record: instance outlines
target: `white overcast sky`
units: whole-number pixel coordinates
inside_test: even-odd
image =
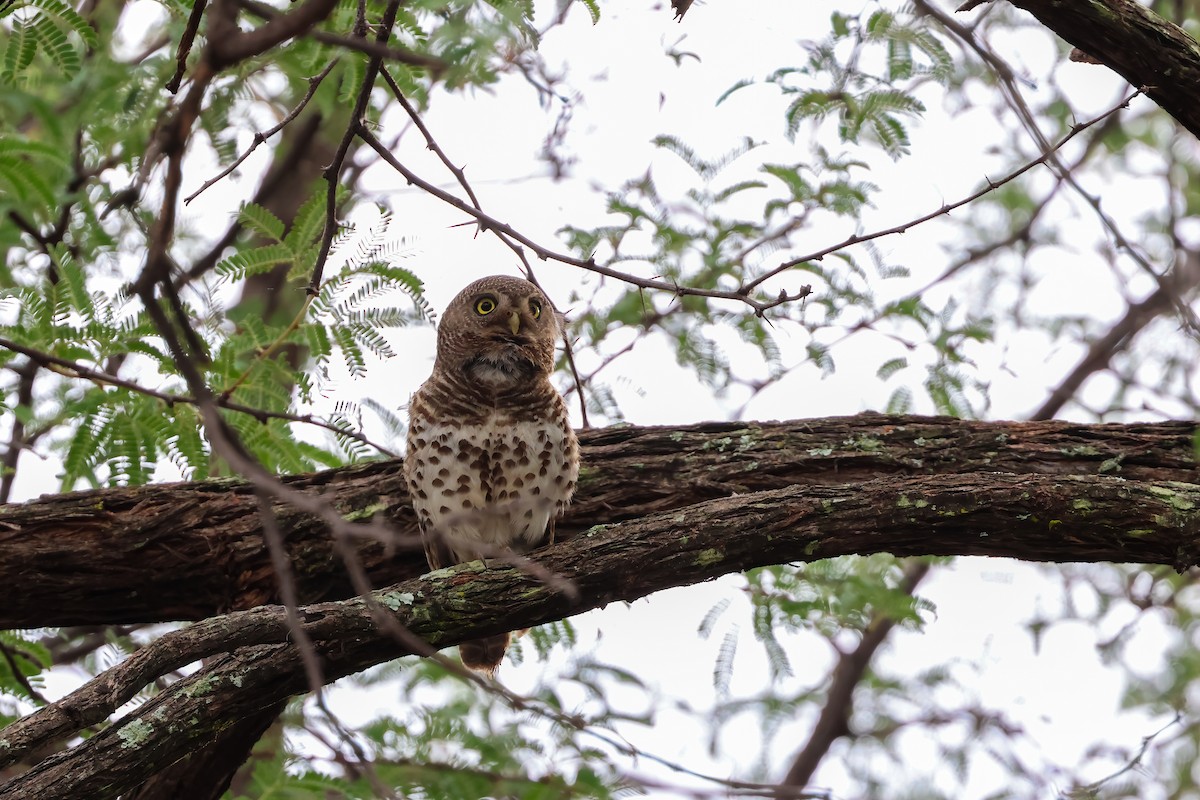
[[[542,51],[549,64],[569,64],[566,85],[580,91],[567,148],[578,160],[567,180],[552,181],[535,157],[558,108],[540,109],[535,94],[520,76],[506,77],[495,89],[437,96],[425,119],[449,157],[464,165],[485,209],[540,242],[559,248],[554,231],[567,224],[583,227],[603,221],[603,193],[652,167],[663,186],[678,184],[678,163],[649,144],[654,135],[672,133],[710,157],[732,149],[746,134],[768,142],[770,157],[785,164],[810,157],[805,136],[790,145],[783,136],[783,101],[773,86],[749,87],[718,108],[714,100],[739,78],[758,78],[804,59],[800,39],[824,36],[832,8],[856,11],[874,6],[788,0],[695,3],[682,25],[672,21],[667,3],[621,0],[602,3],[602,20],[594,27],[581,6],[545,39]],[[920,593],[937,604],[937,615],[922,633],[898,632],[880,664],[899,675],[949,661],[967,662],[962,678],[985,705],[1003,708],[1028,731],[1039,750],[1028,757],[1071,766],[1103,730],[1114,744],[1134,747],[1156,724],[1117,715],[1118,675],[1098,665],[1093,644],[1106,633],[1069,625],[1054,629],[1036,654],[1021,624],[1038,614],[1054,614],[1062,600],[1039,566],[999,560],[961,559],[932,578]],[[702,709],[712,702],[712,667],[724,627],[707,642],[695,634],[704,612],[722,596],[734,600],[725,626],[747,607],[736,576],[577,617],[582,648],[595,647],[598,657],[631,668],[657,684],[663,696],[655,729],[624,726],[621,733],[647,751],[717,775],[736,775],[757,757],[758,731],[750,718],[731,727],[714,757],[695,719],[672,710],[677,701]],[[896,162],[873,157],[870,179],[885,189],[862,221],[863,231],[891,226],[968,195],[1004,167],[992,145],[1016,126],[997,124],[989,103],[950,119],[937,86],[921,92],[929,110],[926,122],[912,127],[913,155]],[[475,237],[460,213],[425,196],[381,164],[367,173],[365,186],[394,210],[394,231],[415,239],[414,257],[406,264],[426,282],[432,304],[440,310],[463,285],[484,274],[518,272],[513,256],[490,236]],[[883,408],[888,392],[873,378],[881,353],[897,345],[868,333],[847,342],[836,355],[839,371],[826,380],[804,360],[804,336],[780,327],[791,375],[749,403],[746,419],[802,418]],[[651,341],[626,358],[610,377],[631,424],[664,424],[728,418],[743,397],[715,398],[676,363],[668,345]],[[992,384],[992,417],[1019,418],[1033,409],[1080,355],[1076,347],[1049,347],[1044,336],[1027,335],[979,349],[975,356]],[[397,359],[374,365],[367,380],[338,379],[323,392],[328,411],[335,402],[370,396],[400,406],[428,373],[434,353],[434,332],[427,328],[399,332]],[[1074,267],[1064,262],[1034,299],[1035,311],[1117,317],[1123,310],[1115,278],[1080,258]],[[880,241],[881,249],[914,271],[913,281],[882,292],[912,289],[938,273],[957,253],[946,229],[930,226]],[[1103,111],[1120,96],[1123,84],[1102,67],[1080,64],[1060,69],[1059,80],[1082,120]],[[255,156],[242,173],[209,191],[183,212],[197,226],[221,232],[255,182],[263,161]],[[1013,36],[998,44],[1018,69],[1040,76],[1059,55],[1044,36]],[[767,674],[744,613],[733,694],[758,692]],[[831,663],[826,644],[799,636],[789,644],[799,686],[817,684]],[[558,263],[535,263],[540,279],[560,306],[589,276]],[[425,177],[449,189],[454,187],[412,130],[396,154]],[[25,497],[56,490],[53,463],[36,466],[25,458],[19,487]],[[546,665],[532,660],[502,667],[499,678],[519,692],[530,688]],[[338,704],[348,723],[367,719],[381,700],[377,690],[367,700],[341,693]],[[1093,187],[1116,216],[1159,198]],[[800,720],[773,753],[776,779],[806,735],[808,720]],[[1005,784],[1004,772],[984,766],[974,773],[966,797],[978,797]],[[1087,253],[1098,234],[1083,212],[1061,222]],[[844,797],[849,789],[835,756],[818,772],[817,783]],[[842,240],[852,230],[843,221],[804,236],[815,247]],[[214,172],[201,156],[190,163],[187,195]],[[917,734],[906,742],[915,771],[927,754]],[[636,769],[672,781],[689,781],[644,760]],[[385,120],[385,142],[405,123],[399,108]],[[696,53],[677,64],[664,53],[671,49]],[[50,687],[59,694],[69,688],[65,678]],[[799,282],[787,277],[777,285],[795,289]]]

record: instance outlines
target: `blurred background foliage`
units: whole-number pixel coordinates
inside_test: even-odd
[[[764,395],[842,393],[834,408],[993,416],[1007,375],[1048,400],[1028,417],[1103,420],[1196,417],[1200,387],[1194,288],[1200,279],[1200,146],[1166,115],[1112,79],[1108,99],[1081,109],[1068,90],[1069,48],[1016,9],[996,2],[965,16],[921,0],[911,3],[831,3],[820,28],[791,30],[793,58],[757,76],[733,75],[710,96],[732,133],[712,152],[677,131],[660,132],[644,167],[589,182],[599,222],[557,219],[558,237],[538,244],[604,271],[573,270],[561,295],[569,322],[561,382],[597,425],[621,420],[639,391],[640,354],[667,352],[731,417],[751,415]],[[512,659],[539,666],[521,705],[461,684],[434,663],[406,659],[343,681],[328,704],[384,706],[349,727],[310,701],[292,703],[235,779],[228,797],[374,797],[382,784],[407,797],[614,797],[640,793],[760,793],[741,781],[777,783],[830,704],[843,701],[849,728],[828,741],[813,782],[831,797],[1200,797],[1200,631],[1196,573],[1111,565],[1039,567],[1048,600],[1025,631],[1035,651],[1052,629],[1082,624],[1095,634],[1089,657],[1115,671],[1133,734],[1110,741],[1102,731],[1073,764],[1053,761],[1002,705],[978,696],[974,652],[927,668],[881,658],[855,680],[853,705],[832,695],[840,672],[883,622],[914,633],[939,617],[911,565],[876,556],[754,570],[729,586],[728,596],[674,621],[711,645],[709,663],[613,664],[569,621],[541,627],[520,641]],[[528,147],[555,182],[587,174],[588,150],[573,150],[572,112],[586,104],[588,81],[543,53],[571,24],[626,25],[625,3],[412,0],[397,6],[384,73],[366,86],[369,56],[354,43],[377,33],[383,4],[341,2],[314,30],[223,70],[208,88],[187,155],[194,190],[228,170],[252,188],[223,218],[181,216],[169,234],[173,281],[206,358],[202,374],[246,448],[272,472],[297,473],[387,454],[403,436],[403,397],[325,396],[397,358],[396,330],[437,321],[425,287],[438,268],[422,260],[404,218],[366,177],[378,159],[355,138],[330,190],[325,173],[362,97],[365,126],[390,145],[425,139],[415,120],[457,97],[531,94],[544,110]],[[18,501],[17,478],[38,458],[54,464],[60,490],[221,475],[175,360],[132,288],[159,222],[166,167],[162,134],[184,95],[168,91],[191,2],[8,0],[0,5],[0,406],[5,424],[0,501]],[[0,723],[45,703],[45,672],[91,675],[152,639],[161,626],[0,632]],[[996,130],[978,146],[975,187],[960,197],[931,198],[894,177],[926,130],[982,114]],[[630,743],[630,731],[674,724],[707,745],[715,766],[682,763]],[[670,669],[711,672],[710,694],[672,698]],[[1196,34],[1196,2],[1154,2],[1151,8]],[[871,376],[873,401],[830,388],[849,369]],[[247,29],[290,9],[246,0],[238,4]],[[662,54],[680,71],[708,56],[662,38]],[[737,18],[739,4],[709,3],[689,9],[680,31],[700,16]],[[747,96],[777,111],[766,128],[742,121]],[[462,172],[427,178],[475,206]],[[893,230],[929,231],[918,251],[894,244]],[[1053,355],[1061,370],[1032,380],[1028,369]],[[483,137],[477,151],[453,156],[478,163],[490,157]],[[414,114],[406,125],[389,116],[404,102]],[[1040,159],[1042,165],[1011,181],[1002,178]],[[1086,300],[1094,285],[1109,288],[1102,302]],[[980,190],[965,208],[937,213]],[[205,46],[202,25],[189,70]]]

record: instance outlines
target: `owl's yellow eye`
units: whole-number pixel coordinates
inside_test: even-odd
[[[542,312],[542,305],[537,299],[530,299],[530,310],[531,314],[534,319],[539,319]]]
[[[497,302],[493,297],[485,295],[477,300],[474,306],[474,310],[478,315],[483,316],[490,314],[497,308]]]

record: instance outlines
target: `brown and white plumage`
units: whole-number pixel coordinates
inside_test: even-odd
[[[509,552],[523,553],[553,540],[554,522],[566,508],[575,489],[579,468],[579,449],[562,397],[550,382],[559,327],[556,313],[542,292],[529,281],[505,276],[491,276],[468,285],[449,305],[438,328],[437,353],[432,374],[411,399],[405,473],[431,569]],[[460,645],[463,663],[492,674],[505,654],[509,633]]]

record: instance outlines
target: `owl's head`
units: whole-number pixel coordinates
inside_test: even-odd
[[[548,299],[534,284],[522,279],[506,276],[489,276],[469,284],[451,301],[438,326],[437,362],[440,369],[457,372],[473,384],[482,384],[500,391],[519,388],[535,378],[548,376],[553,370],[555,345],[559,329],[557,315]]]

